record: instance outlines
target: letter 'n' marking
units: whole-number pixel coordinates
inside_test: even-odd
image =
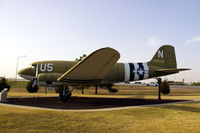
[[[163,51],[160,51],[159,49],[158,54],[158,58],[162,58],[162,60],[164,56],[163,55]]]

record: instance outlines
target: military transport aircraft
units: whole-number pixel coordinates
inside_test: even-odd
[[[32,81],[32,87],[40,85],[44,85],[48,86],[50,85],[54,86],[58,86],[62,85],[63,86],[59,96],[61,101],[66,101],[71,95],[72,90],[68,90],[68,86],[79,85],[96,85],[106,83],[128,82],[133,81],[141,80],[163,76],[177,73],[180,71],[190,70],[185,68],[179,69],[178,70],[177,66],[174,47],[169,45],[165,45],[160,47],[154,56],[151,61],[147,62],[139,63],[116,63],[120,57],[119,52],[114,49],[108,47],[99,49],[95,51],[81,61],[40,61],[32,63],[31,67],[23,69],[18,72],[19,76]]]

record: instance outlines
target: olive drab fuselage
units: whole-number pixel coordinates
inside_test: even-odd
[[[177,69],[177,67],[175,53],[174,47],[169,45],[164,45],[158,49],[151,61],[147,62],[133,63],[117,63],[112,66],[112,67],[103,79],[99,80],[99,83],[108,83],[127,82],[141,80],[168,75],[172,74],[177,73],[180,71],[190,70],[188,69]],[[31,67],[20,70],[18,73],[20,76],[28,80],[33,80],[36,76],[36,74],[39,81],[39,82],[43,82],[44,84],[42,85],[46,85],[45,82],[46,83],[51,84],[56,83],[63,84],[67,84],[67,82],[64,82],[57,80],[65,73],[69,71],[74,68],[74,66],[80,62],[74,61],[40,61],[38,62],[34,62]],[[81,69],[77,75],[78,75],[82,73]],[[84,69],[89,72],[90,70]],[[84,75],[85,73],[87,74],[88,73],[84,71]],[[98,59],[94,61],[98,62]],[[92,68],[92,65],[88,66]],[[95,64],[93,64],[96,68]]]
[[[116,63],[109,73],[108,72],[107,76],[100,82],[107,83],[127,82],[146,79],[156,77],[156,73],[157,67],[148,65],[148,63]],[[38,62],[35,62],[33,63],[31,68],[26,68],[21,71],[27,72],[23,74],[20,74],[20,76],[25,78],[29,80],[33,80],[31,79],[34,78],[36,71],[37,68],[38,70],[38,74],[40,83],[41,82],[57,82],[57,80],[63,73],[67,71],[78,62],[75,61],[42,61]],[[29,75],[29,77],[24,76],[26,75]],[[157,76],[161,76],[163,75],[159,75]]]

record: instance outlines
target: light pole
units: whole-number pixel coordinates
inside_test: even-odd
[[[16,70],[16,76],[15,80],[17,81],[17,77],[18,67],[18,63],[20,58],[26,57],[26,55],[21,56],[17,57],[17,61]]]

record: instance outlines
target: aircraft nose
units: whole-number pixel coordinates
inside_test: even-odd
[[[18,71],[18,75],[23,78],[30,80],[33,78],[34,74],[34,70],[33,70],[30,68],[24,68],[26,69],[22,69]]]
[[[18,71],[18,75],[27,75],[29,70],[28,68],[24,68],[26,69],[22,69]]]

